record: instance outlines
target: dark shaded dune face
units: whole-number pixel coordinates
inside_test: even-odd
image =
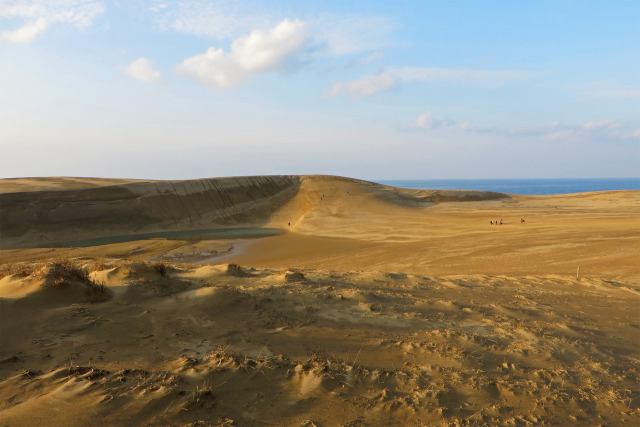
[[[126,184],[136,182],[151,182],[151,180],[123,179],[113,178],[66,177],[31,177],[29,178],[8,178],[0,180],[0,193],[9,193],[24,192],[57,190],[76,190]]]
[[[24,247],[62,241],[132,233],[200,228],[211,228],[238,225],[260,226],[267,222],[272,214],[297,194],[300,184],[299,178],[288,176],[264,176],[194,180],[190,181],[146,182],[76,190],[55,190],[0,194],[0,236],[3,248]]]

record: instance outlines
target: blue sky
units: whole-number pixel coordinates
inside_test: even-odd
[[[0,148],[3,159],[0,176],[89,176],[169,179],[268,174],[330,174],[370,179],[640,177],[640,2],[634,1],[299,1],[127,1],[71,0],[27,1],[0,0]]]

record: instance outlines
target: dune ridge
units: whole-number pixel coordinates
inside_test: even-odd
[[[444,197],[443,192],[427,193],[419,191],[396,189],[369,182],[340,177],[320,176],[256,176],[251,177],[217,178],[180,181],[157,181],[129,182],[125,180],[68,178],[34,179],[34,184],[30,188],[28,179],[20,179],[20,187],[12,180],[0,180],[0,237],[3,248],[20,247],[97,237],[103,237],[146,232],[236,226],[252,227],[266,225],[284,227],[298,222],[319,204],[325,194],[336,207],[335,198],[342,199],[348,196],[359,201],[376,201],[379,209],[384,205],[412,207],[422,207],[433,203],[431,199],[455,199],[457,193],[450,192]],[[470,197],[476,200],[491,197],[501,197],[495,193],[466,192],[458,196],[464,200]],[[349,208],[353,212],[358,206],[352,201]]]

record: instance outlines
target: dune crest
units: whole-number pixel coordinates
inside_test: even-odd
[[[326,176],[264,176],[258,177],[217,178],[182,181],[138,181],[86,179],[35,179],[32,186],[27,185],[28,179],[21,179],[19,189],[28,191],[9,192],[19,186],[13,182],[0,182],[0,189],[5,188],[4,193],[0,193],[0,237],[3,248],[41,246],[68,241],[160,231],[224,228],[229,227],[259,227],[267,225],[285,228],[295,225],[313,213],[324,215],[339,215],[343,210],[356,214],[360,211],[398,207],[423,207],[431,204],[430,195],[425,196],[420,192],[397,189],[354,179]],[[497,197],[496,193],[465,193],[460,198],[479,200],[489,197]],[[329,213],[323,206],[331,205]],[[449,194],[448,199],[458,199]]]

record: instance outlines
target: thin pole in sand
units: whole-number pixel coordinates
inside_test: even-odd
[[[577,268],[577,272],[576,279],[579,280],[580,269],[579,265]]]

